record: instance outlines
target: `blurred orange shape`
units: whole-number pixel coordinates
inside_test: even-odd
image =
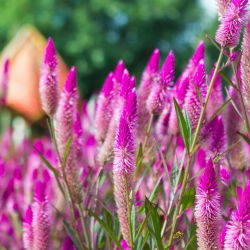
[[[41,118],[44,114],[41,105],[39,91],[39,85],[40,71],[43,60],[45,48],[47,41],[40,33],[38,30],[31,26],[26,26],[21,29],[3,51],[1,58],[2,58],[0,68],[6,57],[10,59],[8,92],[7,97],[7,106],[11,109],[20,114],[30,121],[34,122]],[[62,87],[67,75],[67,68],[61,57],[58,55],[58,71],[60,87]]]

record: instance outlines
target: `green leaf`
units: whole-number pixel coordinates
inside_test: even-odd
[[[72,141],[72,135],[67,142],[65,147],[63,159],[62,165],[64,168],[68,157],[70,148]]]
[[[154,188],[148,199],[151,203],[155,198],[156,198],[158,193],[159,193],[160,190],[161,178],[159,178],[155,186],[154,187]],[[145,207],[145,202],[140,208],[139,213],[142,213],[143,212]]]
[[[178,164],[179,163],[175,162],[173,167],[172,174],[172,181],[174,186],[178,185],[178,177],[179,169]]]
[[[250,146],[250,138],[244,134],[240,132],[237,132],[237,134],[239,134]]]
[[[70,224],[65,220],[63,218],[63,221],[64,227],[66,231],[70,237],[74,244],[74,245],[76,248],[81,250],[80,244],[76,236],[75,235],[74,230]]]
[[[223,103],[211,117],[207,122],[208,123],[212,121],[216,116],[222,112],[227,105],[232,99],[233,98],[229,98],[226,102]]]
[[[227,83],[231,86],[237,90],[237,87],[235,85],[227,75],[222,71],[220,71],[220,74],[222,77],[226,82]]]
[[[89,214],[95,218],[100,224],[104,229],[110,237],[116,244],[118,247],[122,249],[122,248],[119,241],[113,233],[112,231],[106,223],[97,215],[92,211],[90,210],[88,210]]]
[[[185,120],[187,125],[189,138],[189,144],[193,143],[192,142],[192,129],[191,122],[187,111],[185,108],[184,112]]]
[[[177,117],[178,121],[178,124],[180,131],[182,137],[187,150],[188,153],[189,151],[189,146],[190,148],[189,139],[189,134],[187,125],[181,110],[175,98],[174,99],[174,103]]]
[[[60,174],[58,170],[53,167],[48,160],[44,157],[42,153],[33,146],[34,150],[38,153],[41,159],[47,167],[51,170],[55,177],[59,188],[62,193],[64,196],[65,198],[65,192],[59,179]]]
[[[188,188],[184,194],[181,202],[182,206],[182,209],[183,211],[191,207],[193,204],[195,200],[195,188],[193,187],[189,188]]]
[[[136,210],[135,205],[132,205],[131,212],[131,224],[133,239],[135,239],[136,229]]]
[[[196,229],[196,225],[194,224],[191,229],[190,232],[190,234],[188,238],[187,243],[185,246],[185,250],[191,250],[196,249],[198,248],[197,244]]]
[[[157,210],[158,210],[158,205],[155,205],[155,206],[146,198],[145,202],[145,206],[146,214],[150,213],[150,219],[151,223],[149,225],[149,231],[155,240],[157,245],[158,249],[164,249],[163,244],[162,246],[161,231],[161,222],[160,217]]]

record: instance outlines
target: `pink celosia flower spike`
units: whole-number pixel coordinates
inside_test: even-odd
[[[59,152],[61,157],[63,157],[66,145],[73,133],[73,125],[75,121],[76,117],[77,109],[77,99],[78,95],[77,94],[76,71],[74,67],[73,66],[68,74],[60,100],[58,108],[56,115],[56,137],[58,145]]]
[[[70,146],[67,161],[66,159],[65,170],[66,175],[65,177],[69,187],[69,191],[72,197],[74,203],[80,203],[82,199],[81,187],[79,174],[77,166],[77,155],[75,141],[74,125],[77,115],[77,100],[78,96],[77,91],[76,72],[74,67],[72,67],[69,73],[63,89],[58,108],[56,115],[56,138],[61,161],[65,160],[64,159],[66,146],[70,139],[72,139],[72,142]]]
[[[239,42],[241,30],[244,22],[246,13],[247,13],[246,8],[247,8],[248,0],[232,0],[232,1],[229,5],[227,10],[224,13],[222,18],[221,19],[221,23],[216,33],[216,41],[223,47],[233,48],[237,46]]]
[[[228,7],[231,2],[231,0],[217,0],[217,3],[219,18],[220,21],[221,19],[228,8]]]
[[[23,223],[23,242],[24,248],[28,250],[32,250],[33,248],[33,233],[32,222],[33,214],[31,206],[28,206],[27,210],[26,211]]]
[[[224,249],[227,250],[235,249],[244,250],[248,250],[250,245],[250,202],[249,204],[250,196],[250,182],[248,182],[248,183],[242,194],[239,199],[237,207],[237,210],[233,212],[231,218],[228,223],[226,227],[226,233],[224,245]]]
[[[205,100],[207,89],[206,81],[205,66],[204,61],[201,61],[197,68],[196,72],[194,76],[189,85],[189,89],[186,96],[185,100],[184,107],[187,110],[193,130],[195,130],[196,126],[197,126],[200,114],[203,104]]]
[[[57,71],[57,65],[56,50],[52,39],[50,38],[49,37],[48,42],[45,51],[45,53],[44,62],[42,66],[40,82],[39,87],[42,106],[42,107],[44,111],[47,115],[52,116],[55,114],[57,108],[59,96],[58,78]]]
[[[0,106],[5,104],[6,102],[8,88],[9,74],[9,60],[7,59],[4,63],[3,67],[3,71],[2,76],[0,83]]]
[[[76,117],[76,119],[73,127],[74,135],[74,144],[77,157],[78,160],[82,159],[81,158],[83,143],[83,131],[81,118],[79,112],[77,112]]]
[[[190,79],[192,79],[195,73],[197,68],[201,61],[204,61],[205,57],[205,50],[204,41],[201,40],[198,45],[192,57],[190,58],[188,63],[184,71],[180,77],[178,79],[172,91],[181,109],[183,107],[185,98],[188,90],[189,86]],[[174,135],[176,135],[179,131],[176,113],[174,106],[172,104],[171,113],[169,119],[169,125],[168,132]]]
[[[242,91],[245,103],[249,111],[250,111],[250,16],[248,16],[248,19],[247,24],[245,30],[242,47],[241,69],[242,76],[243,90],[244,91]]]
[[[32,209],[33,211],[33,218],[32,222],[33,232],[33,250],[45,250],[50,249],[50,233],[51,227],[50,212],[49,205],[46,194],[46,189],[45,184],[39,181],[38,181],[35,186],[34,201]]]
[[[174,67],[175,60],[174,53],[170,50],[168,57],[167,57],[165,62],[162,67],[161,71],[159,75],[159,80],[155,81],[150,94],[147,100],[147,108],[150,114],[160,114],[165,106],[168,100],[168,95],[169,95],[168,91],[170,87],[172,87],[174,79]]]
[[[118,215],[122,234],[127,243],[130,243],[130,239],[128,215],[128,202],[127,197],[133,189],[133,176],[135,168],[135,144],[134,137],[129,128],[126,118],[123,115],[120,120],[117,132],[114,149],[113,174],[114,188],[114,192]]]
[[[111,118],[113,113],[112,102],[113,92],[112,94],[113,88],[113,73],[111,72],[108,76],[105,81],[101,92],[98,97],[97,103],[96,116],[95,115],[96,127],[95,134],[98,141],[102,143],[103,143],[106,137],[108,130]]]
[[[138,132],[139,140],[143,142],[146,131],[146,129],[147,125],[150,118],[150,114],[146,108],[145,109],[147,100],[156,77],[159,69],[160,59],[160,54],[159,49],[155,49],[149,60],[148,64],[145,69],[143,73],[138,92]]]
[[[121,86],[122,79],[125,68],[123,60],[119,60],[119,61],[114,72],[113,83],[113,90],[114,98],[116,98],[119,94]]]
[[[219,243],[219,229],[220,207],[220,198],[218,192],[217,186],[216,175],[214,167],[211,158],[207,164],[204,171],[203,176],[201,177],[199,185],[197,189],[196,200],[195,212],[195,216],[197,224],[197,233],[198,249],[203,250],[218,249]]]

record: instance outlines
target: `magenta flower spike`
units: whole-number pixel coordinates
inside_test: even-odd
[[[42,107],[45,113],[49,116],[53,116],[55,113],[57,108],[59,97],[58,75],[57,69],[58,61],[57,63],[56,53],[56,49],[52,39],[50,38],[49,37],[48,42],[45,51],[44,63],[43,63],[41,72],[41,76],[39,86],[41,101]]]
[[[131,92],[128,97],[128,99],[125,105],[123,113],[123,116],[127,118],[129,128],[131,132],[136,137],[138,116],[137,111],[137,97],[135,87]]]
[[[224,250],[235,249],[248,250],[250,245],[250,207],[249,203],[250,197],[250,182],[248,182],[247,185],[243,191],[243,192],[239,199],[237,207],[237,210],[233,212],[229,221],[227,225],[226,226],[226,234],[224,244]]]
[[[245,30],[244,35],[242,46],[242,51],[241,66],[242,78],[242,82],[243,86],[242,87],[242,92],[244,99],[246,105],[248,110],[250,111],[250,16],[248,16],[248,18]]]
[[[184,108],[187,110],[190,120],[193,131],[196,127],[197,126],[202,107],[205,100],[207,90],[206,79],[205,70],[205,66],[204,61],[201,61],[197,68],[196,72],[194,76],[189,85],[189,89],[186,95],[184,106]]]
[[[58,109],[56,115],[56,136],[60,157],[63,158],[66,145],[73,133],[73,126],[76,118],[77,108],[77,99],[78,95],[77,94],[76,71],[74,67],[73,66],[68,74],[60,100],[58,107]]]
[[[130,244],[130,234],[128,216],[128,202],[127,197],[133,189],[133,176],[135,168],[135,144],[134,137],[129,128],[128,122],[124,116],[121,116],[118,127],[117,134],[115,141],[114,150],[113,172],[114,192],[117,209],[122,235],[126,242]]]
[[[239,42],[241,30],[244,23],[246,14],[247,12],[246,7],[247,9],[248,0],[232,0],[228,7],[228,8],[224,13],[222,18],[221,19],[221,23],[216,33],[216,37],[215,38],[216,40],[222,47],[233,48],[237,46]]]
[[[167,135],[169,123],[170,116],[171,112],[170,105],[166,105],[168,106],[164,108],[158,119],[156,126],[156,133],[158,138],[161,139],[162,139],[162,137]]]
[[[174,67],[175,60],[174,53],[170,50],[168,57],[167,57],[165,62],[162,67],[161,71],[159,75],[159,80],[155,81],[150,94],[148,97],[147,102],[147,108],[150,114],[160,114],[168,101],[169,89],[173,85],[174,77]]]
[[[50,249],[50,233],[51,227],[50,212],[48,200],[46,196],[46,188],[44,183],[39,181],[38,181],[35,186],[34,201],[32,209],[33,213],[32,228],[33,226],[33,250],[45,250]]]
[[[23,244],[24,248],[28,250],[33,249],[33,230],[32,226],[33,214],[31,206],[28,206],[27,210],[26,211],[23,223]]]
[[[98,97],[97,104],[96,114],[95,118],[96,126],[95,134],[98,141],[102,143],[103,143],[107,135],[108,130],[111,118],[112,118],[113,110],[112,104],[113,92],[113,73],[111,72],[106,79],[104,83],[104,85],[101,92]]]
[[[208,119],[220,108],[224,101],[223,99],[222,86],[220,73],[219,75],[218,73],[215,79],[211,94],[209,99],[207,107],[206,112]],[[212,68],[212,69],[209,76],[209,81],[210,83],[214,73],[214,68]]]
[[[8,91],[9,74],[9,60],[7,60],[9,59],[5,60],[3,67],[3,71],[2,76],[0,83],[0,105],[2,105],[6,104],[7,93]]]
[[[225,12],[227,11],[228,7],[232,0],[217,0],[217,4],[219,17],[219,20],[221,20]]]
[[[138,91],[138,135],[140,142],[144,141],[145,133],[148,122],[150,118],[150,115],[146,107],[147,100],[150,93],[153,85],[158,74],[160,61],[160,54],[159,49],[155,49],[149,60],[149,61],[143,73],[142,77]]]
[[[197,189],[195,211],[195,216],[197,224],[197,233],[198,249],[203,250],[217,249],[219,245],[219,230],[220,208],[220,197],[218,191],[215,170],[211,158],[206,165],[204,172],[200,180],[199,185]]]
[[[119,60],[119,61],[114,72],[113,83],[114,84],[113,87],[114,97],[117,97],[119,94],[121,86],[122,79],[125,68],[123,60]]]

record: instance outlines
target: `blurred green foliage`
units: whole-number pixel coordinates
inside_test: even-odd
[[[46,37],[51,36],[54,40],[59,52],[69,66],[76,65],[79,77],[79,86],[84,97],[88,97],[95,91],[99,89],[109,71],[113,70],[118,60],[122,58],[130,72],[140,78],[141,72],[154,48],[158,47],[162,53],[162,60],[166,57],[169,50],[173,49],[177,58],[177,73],[185,65],[202,35],[198,33],[204,29],[202,25],[203,11],[196,0],[125,0],[35,0],[0,0],[1,7],[0,12],[1,19],[0,26],[0,46],[3,47],[22,25],[30,23],[36,26]]]

